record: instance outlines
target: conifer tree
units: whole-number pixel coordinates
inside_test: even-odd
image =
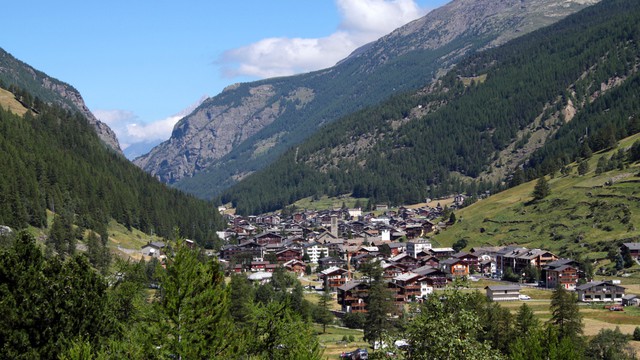
[[[569,338],[572,340],[578,340],[583,332],[583,327],[582,316],[579,311],[575,294],[569,292],[562,286],[558,285],[554,291],[552,296],[551,303],[552,316],[549,322],[556,327],[560,338]]]
[[[538,201],[546,197],[550,194],[550,188],[544,176],[543,176],[538,179],[538,180],[534,188],[532,195],[535,201]]]

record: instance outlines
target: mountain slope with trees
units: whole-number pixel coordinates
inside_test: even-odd
[[[0,224],[20,229],[30,225],[41,228],[47,227],[47,211],[52,211],[71,228],[72,224],[83,229],[92,229],[104,236],[108,222],[113,219],[126,226],[165,237],[172,236],[174,227],[179,227],[184,235],[201,243],[215,238],[215,231],[221,224],[221,219],[215,207],[211,204],[167,187],[130,163],[123,157],[105,147],[82,114],[69,111],[55,105],[48,105],[26,92],[12,87],[14,94],[30,110],[21,116],[0,108],[0,165],[3,175],[0,179]]]
[[[395,93],[417,89],[433,81],[444,69],[448,69],[467,54],[503,43],[507,40],[556,21],[597,1],[536,0],[530,1],[456,0],[374,42],[355,51],[352,55],[330,68],[306,74],[233,85],[217,96],[206,100],[199,108],[176,124],[170,139],[153,149],[150,153],[135,160],[136,164],[163,181],[204,198],[211,198],[241,179],[271,163],[289,148],[309,137],[322,126],[350,113],[384,100]]]
[[[49,76],[44,73],[17,59],[0,47],[0,82],[7,84],[23,91],[27,102],[31,101],[30,97],[37,98],[42,102],[53,105],[59,106],[66,110],[76,111],[82,114],[93,128],[103,142],[117,153],[122,154],[118,141],[114,132],[104,123],[98,120],[87,107],[84,102],[80,93],[70,85]]]
[[[265,171],[252,175],[222,195],[222,202],[232,202],[241,213],[257,213],[275,210],[306,196],[351,194],[359,198],[366,197],[376,202],[413,203],[455,192],[476,193],[500,188],[510,174],[519,179],[536,178],[573,160],[580,148],[585,128],[589,128],[588,145],[599,150],[609,141],[637,132],[638,98],[638,65],[640,61],[640,31],[635,25],[640,19],[640,6],[634,1],[612,0],[597,4],[548,27],[514,40],[503,46],[469,56],[433,85],[419,92],[398,95],[380,105],[357,112],[329,125],[301,145],[291,149]],[[517,162],[506,155],[518,153],[523,147],[529,150]]]

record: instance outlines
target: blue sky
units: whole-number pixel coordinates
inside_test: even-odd
[[[330,66],[347,55],[357,47],[375,39],[443,4],[449,0],[238,0],[232,1],[210,0],[194,0],[172,1],[158,0],[66,1],[22,0],[3,3],[3,29],[0,33],[0,46],[19,59],[48,74],[72,85],[80,91],[88,107],[115,130],[123,148],[136,144],[167,139],[175,122],[204,96],[214,96],[230,84],[314,70]]]

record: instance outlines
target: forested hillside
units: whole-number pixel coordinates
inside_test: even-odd
[[[216,229],[220,224],[220,216],[211,204],[194,198],[162,184],[104,146],[83,115],[65,110],[58,106],[47,104],[23,90],[11,87],[16,96],[30,110],[22,117],[0,108],[0,168],[2,172],[0,179],[0,223],[18,229],[30,226],[47,227],[47,209],[68,219],[81,228],[89,228],[103,234],[110,219],[114,219],[128,227],[163,236],[171,236],[174,228],[179,227],[184,236],[203,242],[214,238]]]
[[[575,14],[556,24],[512,41],[501,47],[470,56],[431,87],[420,92],[400,95],[378,106],[358,112],[330,125],[300,146],[292,149],[265,171],[253,175],[221,196],[222,202],[233,202],[241,213],[256,213],[274,210],[303,197],[322,194],[335,195],[349,193],[356,197],[367,197],[377,202],[408,203],[457,191],[474,193],[487,189],[496,189],[506,177],[490,176],[499,170],[507,175],[528,159],[512,162],[507,172],[502,157],[523,148],[538,150],[527,165],[527,175],[531,178],[560,167],[578,154],[584,134],[588,132],[588,145],[597,150],[608,144],[601,139],[615,140],[637,131],[636,120],[640,105],[637,95],[640,90],[637,73],[640,56],[640,4],[627,0],[608,0]]]
[[[170,139],[157,146],[148,154],[133,160],[136,164],[163,181],[205,199],[213,198],[250,174],[263,168],[279,158],[287,149],[302,142],[324,125],[331,123],[348,114],[379,103],[398,93],[417,90],[427,85],[468,54],[501,44],[508,40],[555,22],[600,0],[509,0],[505,1],[483,0],[454,0],[381,38],[356,50],[348,57],[329,68],[309,73],[232,85],[216,96],[206,100],[200,107],[177,123]]]

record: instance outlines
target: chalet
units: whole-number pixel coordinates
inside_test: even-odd
[[[475,255],[470,253],[464,252],[460,252],[455,254],[451,257],[461,260],[469,269],[469,272],[478,271],[479,269],[479,265],[478,256]]]
[[[396,304],[401,305],[408,301],[412,301],[423,296],[420,280],[422,276],[416,273],[408,272],[394,277],[388,287],[394,291]]]
[[[347,264],[345,260],[333,257],[324,257],[319,259],[318,260],[318,266],[323,269],[326,269],[332,267],[342,267]]]
[[[621,247],[622,252],[627,251],[629,252],[632,258],[638,260],[640,257],[640,243],[624,243]]]
[[[615,284],[611,281],[598,281],[594,282],[591,282],[575,287],[578,294],[578,301],[585,302],[622,302],[622,299],[625,295],[625,288]]]
[[[348,278],[348,271],[342,268],[336,267],[331,267],[322,271],[318,274],[318,278],[323,281],[324,288],[332,290],[339,287],[343,285],[347,282]]]
[[[452,256],[455,252],[455,250],[451,248],[433,248],[429,249],[429,251],[432,255],[439,259],[446,259]]]
[[[422,252],[418,254],[419,264],[422,266],[428,265],[434,268],[439,268],[440,266],[440,260],[436,257]],[[421,255],[421,254],[426,254],[422,256]]]
[[[519,300],[520,292],[520,285],[493,285],[485,287],[487,298],[491,301],[512,301]]]
[[[270,264],[268,261],[252,261],[250,264],[250,270],[253,272],[266,272],[267,265]]]
[[[283,266],[287,271],[292,272],[298,275],[299,276],[303,276],[305,273],[306,268],[306,264],[302,261],[297,259],[293,259],[284,263]]]
[[[158,258],[162,255],[163,249],[165,248],[165,244],[163,242],[155,241],[153,242],[148,242],[146,245],[142,246],[142,247],[141,251],[143,255]]]
[[[285,249],[277,252],[276,253],[276,258],[278,263],[285,263],[291,260],[301,260],[302,258],[302,251],[298,249],[288,248]]]
[[[391,256],[395,256],[405,251],[406,245],[405,243],[399,242],[392,242],[387,244],[388,248],[389,246]]]
[[[410,269],[419,267],[419,260],[412,256],[407,253],[402,253],[389,259],[390,262],[395,263],[404,267],[405,268]]]
[[[441,270],[447,274],[447,276],[452,277],[469,276],[469,267],[466,262],[460,259],[454,258],[450,258],[440,262],[440,266]]]
[[[515,273],[518,274],[522,273],[527,267],[531,266],[541,270],[545,265],[558,259],[557,256],[545,250],[537,249],[530,250],[523,247],[515,247],[509,246],[497,252],[496,257],[497,272],[502,276],[508,267]]]
[[[397,264],[389,263],[385,263],[383,264],[382,265],[383,273],[383,277],[388,280],[390,280],[400,275],[405,272],[405,268]]]
[[[365,299],[367,298],[370,285],[364,282],[355,281],[351,281],[337,288],[337,301],[341,306],[341,310],[346,313],[355,312],[366,312],[366,306]]]
[[[426,283],[434,289],[442,289],[446,287],[449,282],[446,273],[436,268],[433,268],[429,266],[423,266],[412,271],[423,276],[421,281]]]
[[[238,245],[228,245],[223,247],[220,252],[220,258],[227,261],[233,258],[242,257],[246,257],[254,259],[264,259],[264,247],[252,241],[247,241],[243,243]]]
[[[543,268],[542,274],[544,277],[546,288],[554,288],[559,285],[568,290],[575,290],[576,288],[579,277],[578,270],[578,264],[576,261],[569,259],[560,259],[546,264]]]
[[[267,232],[269,233],[264,233],[256,236],[255,235],[254,240],[257,244],[264,245],[271,244],[275,244],[279,245],[283,243],[284,237],[283,236],[272,232]]]

